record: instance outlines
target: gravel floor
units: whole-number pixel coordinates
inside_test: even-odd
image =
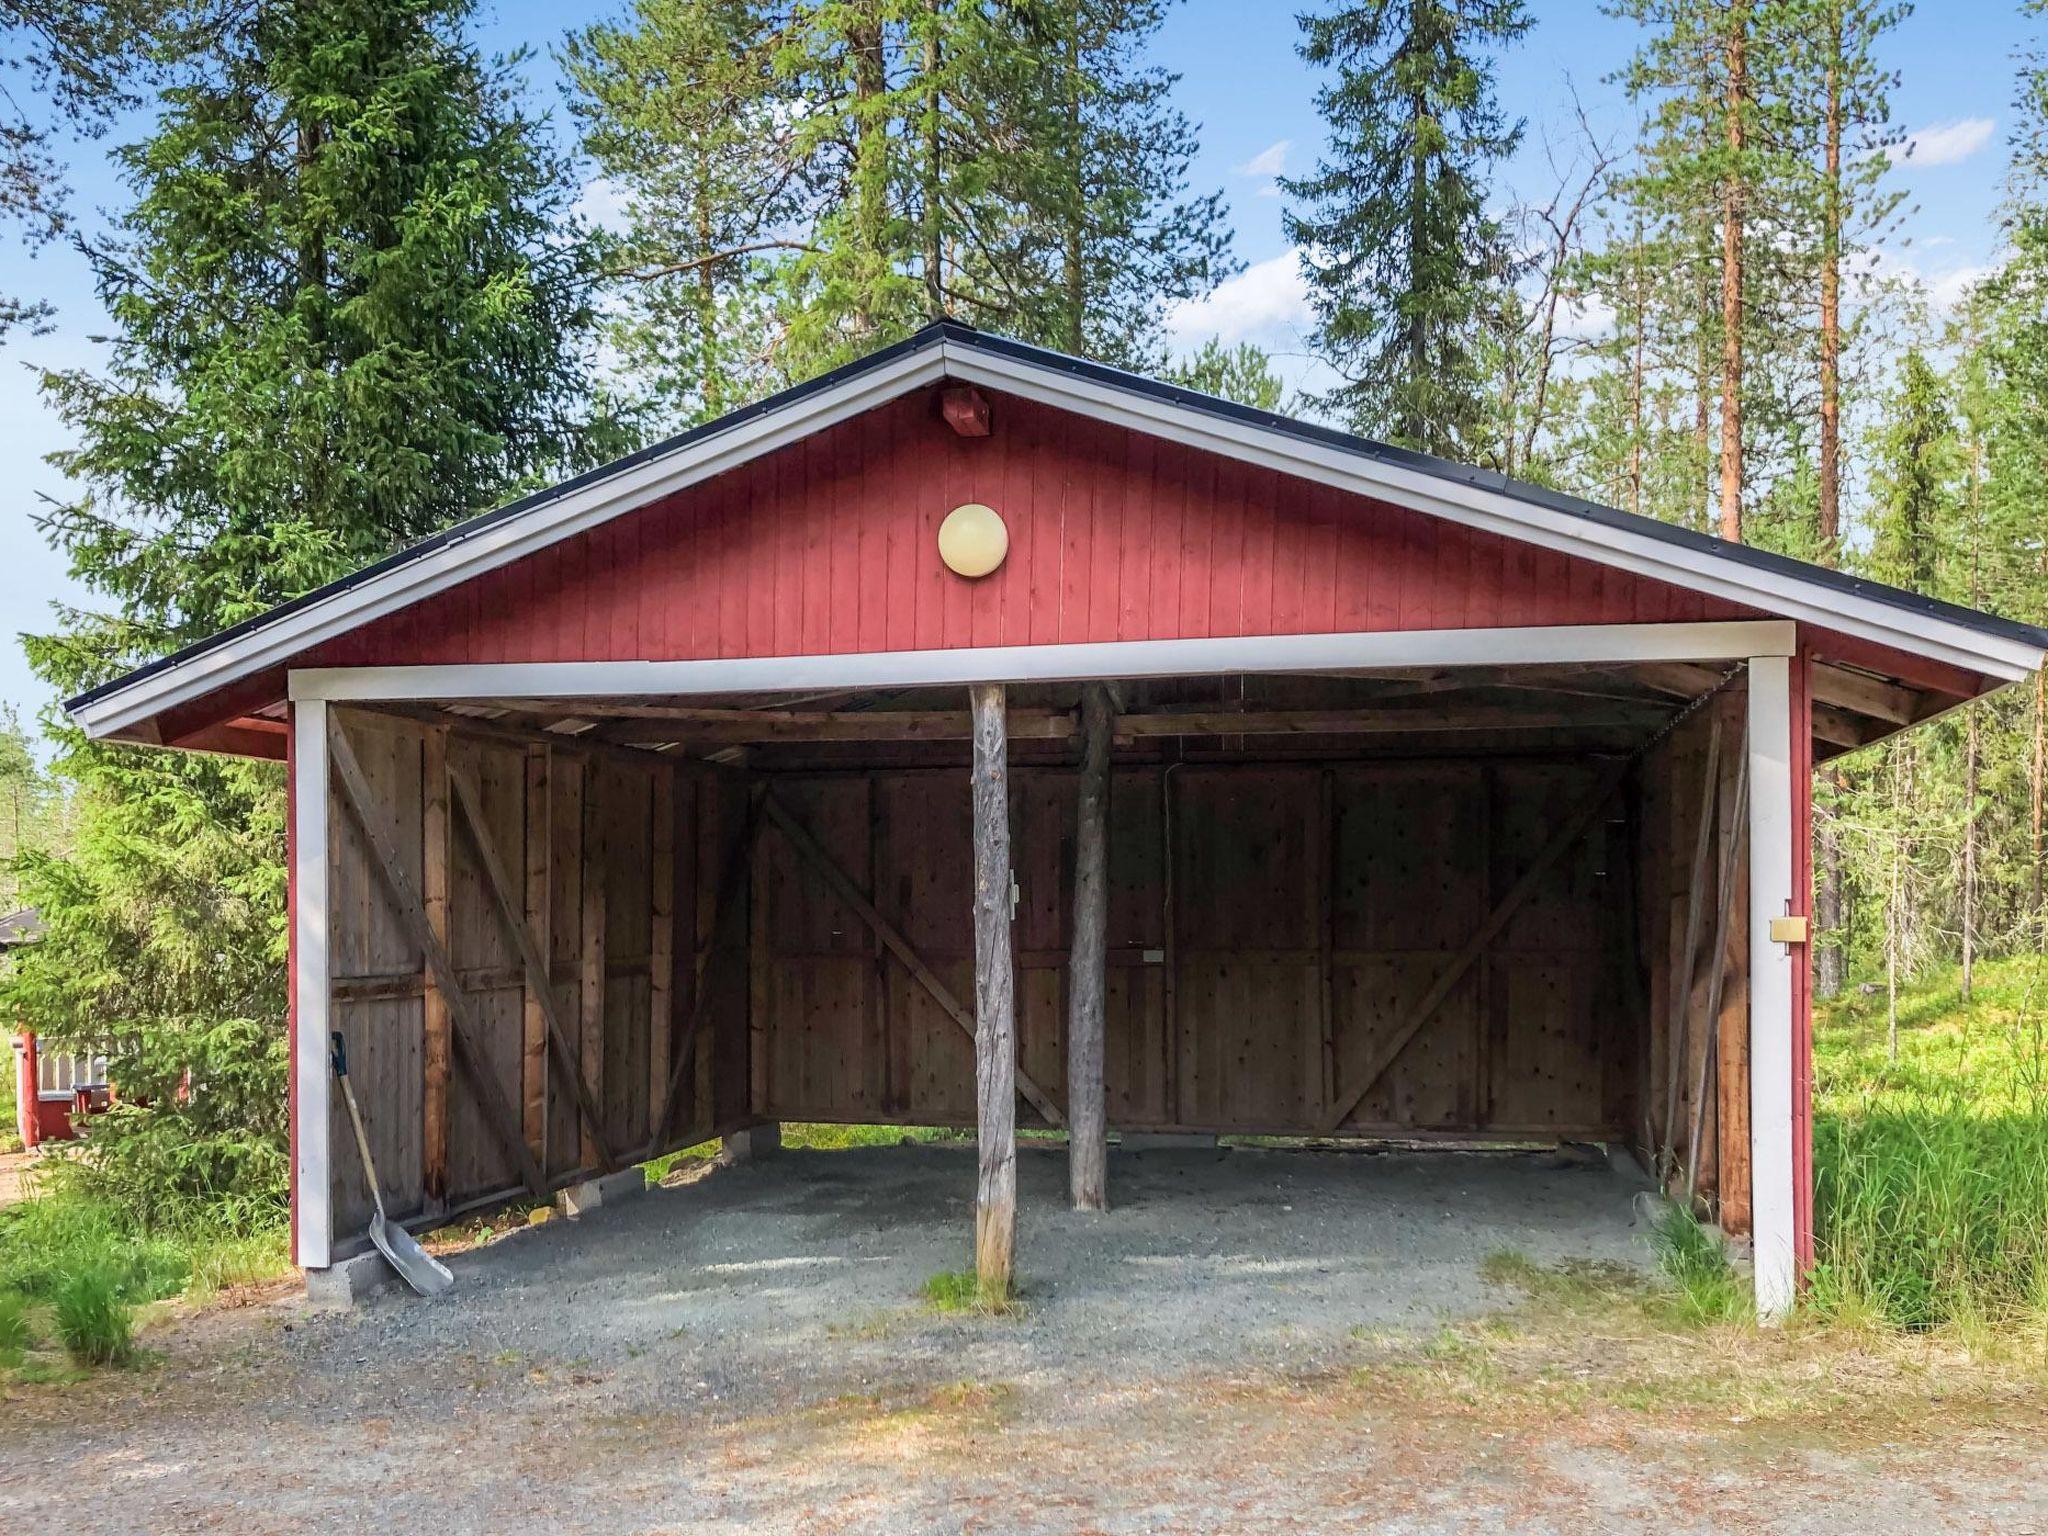
[[[390,1296],[350,1314],[313,1314],[291,1299],[197,1317],[158,1337],[157,1367],[11,1402],[0,1472],[0,1528],[142,1532],[432,1529],[437,1532],[1039,1532],[1699,1529],[1860,1529],[1922,1532],[1968,1510],[1985,1529],[2048,1517],[2042,1458],[2004,1427],[1963,1455],[1895,1443],[1864,1454],[1807,1445],[1747,1446],[1732,1478],[1695,1434],[1642,1438],[1520,1420],[1493,1429],[1376,1403],[1349,1376],[1359,1331],[1416,1330],[1502,1302],[1477,1273],[1488,1252],[1646,1262],[1628,1186],[1604,1166],[1551,1157],[1369,1155],[1254,1151],[1124,1154],[1112,1163],[1113,1213],[1084,1219],[1062,1209],[1064,1162],[1053,1152],[1020,1157],[1021,1318],[939,1317],[915,1299],[926,1276],[966,1262],[974,1158],[958,1146],[782,1154],[456,1257],[459,1292],[439,1305]]]

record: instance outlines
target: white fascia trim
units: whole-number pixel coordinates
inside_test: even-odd
[[[1798,1280],[1795,1217],[1793,1009],[1795,960],[1791,947],[1771,939],[1770,921],[1793,911],[1794,836],[1790,662],[1782,656],[1758,656],[1750,661],[1748,702],[1749,886],[1749,1034],[1753,1273],[1757,1315],[1768,1323],[1783,1319],[1795,1304]]]
[[[292,705],[294,842],[293,847],[294,983],[295,1189],[297,1225],[296,1263],[303,1268],[324,1268],[331,1262],[332,1238],[328,1037],[330,1028],[328,743],[326,703],[309,699]]]
[[[1478,486],[1468,486],[1104,383],[1061,370],[946,342],[948,376],[998,389],[1197,448],[1436,515],[1458,523],[1793,617],[2014,682],[2042,665],[2042,649],[1886,604],[1542,506]]]
[[[172,707],[446,589],[731,469],[946,376],[942,347],[935,343],[810,397],[793,407],[737,422],[728,429],[642,463],[433,551],[211,650],[83,706],[74,717],[90,737],[105,738]]]
[[[1702,623],[1437,630],[1236,637],[678,661],[495,663],[292,670],[288,679],[291,699],[390,702],[472,698],[557,698],[732,694],[799,690],[1116,679],[1230,673],[1331,673],[1385,668],[1736,661],[1759,655],[1791,655],[1797,627],[1785,619]]]

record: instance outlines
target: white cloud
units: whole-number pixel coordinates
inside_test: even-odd
[[[617,182],[603,176],[598,176],[583,185],[573,208],[574,213],[594,226],[612,233],[625,233],[629,226],[627,193]]]
[[[1280,255],[1254,265],[1221,284],[1207,296],[1177,304],[1166,319],[1169,333],[1178,340],[1197,343],[1213,335],[1230,345],[1261,334],[1307,325],[1313,317],[1307,287],[1301,274],[1299,249],[1291,248]]]
[[[1265,178],[1277,177],[1284,172],[1287,153],[1291,147],[1291,140],[1284,139],[1276,142],[1235,169],[1237,175],[1248,177]]]
[[[1894,163],[1907,158],[1916,166],[1939,166],[1960,163],[1975,154],[1991,141],[1996,125],[1992,118],[1973,117],[1932,124],[1913,133],[1890,154]]]
[[[1968,296],[1969,290],[1996,272],[1996,265],[1956,264],[1929,271],[1908,257],[1892,251],[1876,250],[1849,266],[1847,273],[1851,293],[1859,299],[1870,300],[1889,282],[1917,290],[1936,313],[1952,311]]]

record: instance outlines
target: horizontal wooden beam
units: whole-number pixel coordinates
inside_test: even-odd
[[[1397,734],[1405,732],[1596,729],[1646,724],[1661,712],[1655,701],[1645,700],[1638,709],[1625,700],[1610,699],[1596,709],[1532,709],[1502,704],[1417,704],[1398,708],[1232,709],[1208,706],[1162,709],[1118,716],[1116,738],[1125,742],[1166,737]],[[617,744],[677,744],[695,748],[763,742],[903,742],[968,740],[968,719],[964,711],[829,712],[677,710],[658,717],[599,727],[600,739]],[[1066,711],[1020,708],[1011,714],[1011,739],[1064,740],[1075,735],[1075,718]]]
[[[1866,674],[1820,663],[1811,668],[1811,689],[1814,700],[1856,714],[1868,716],[1900,726],[1913,724],[1927,712],[1927,701],[1920,692]]]

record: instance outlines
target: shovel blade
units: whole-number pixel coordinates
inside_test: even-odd
[[[441,1295],[453,1287],[453,1274],[424,1250],[412,1236],[401,1227],[373,1215],[368,1230],[373,1243],[402,1278],[420,1295],[430,1297]]]

